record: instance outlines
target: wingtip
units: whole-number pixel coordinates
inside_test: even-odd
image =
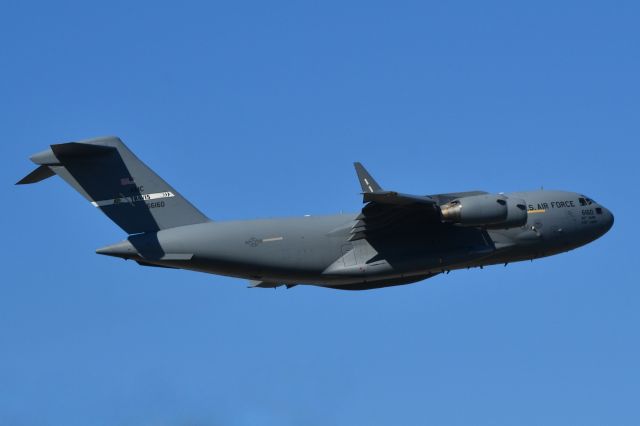
[[[354,164],[357,176],[361,186],[363,193],[368,193],[377,192],[382,190],[381,186],[380,186],[366,169],[360,162],[355,162]]]

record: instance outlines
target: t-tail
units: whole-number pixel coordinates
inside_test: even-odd
[[[49,149],[29,157],[40,166],[16,184],[29,184],[38,182],[54,175],[58,175],[104,213],[128,234],[135,234],[210,221],[208,218],[134,155],[118,137],[103,137],[81,141],[51,145]]]

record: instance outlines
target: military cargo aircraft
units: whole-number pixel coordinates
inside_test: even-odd
[[[104,137],[55,145],[30,157],[39,166],[17,184],[31,184],[57,174],[127,233],[126,240],[95,250],[99,254],[134,260],[141,265],[192,270],[247,279],[252,287],[268,288],[304,284],[347,290],[364,290],[412,283],[454,270],[535,259],[571,250],[599,238],[611,228],[614,220],[612,213],[589,197],[574,192],[545,190],[493,194],[481,191],[426,195],[412,195],[383,189],[359,162],[354,164],[362,191],[364,205],[359,213],[322,216],[219,222],[208,218],[142,162],[117,137]]]

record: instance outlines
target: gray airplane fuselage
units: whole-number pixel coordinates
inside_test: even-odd
[[[166,260],[161,259],[147,263],[249,279],[271,286],[278,284],[310,284],[340,288],[374,288],[396,283],[401,284],[421,280],[442,272],[458,269],[528,260],[552,255],[570,250],[591,242],[606,233],[612,226],[613,216],[607,209],[595,203],[581,207],[579,199],[584,197],[572,192],[542,190],[527,192],[508,193],[504,195],[527,200],[528,218],[525,225],[517,228],[486,230],[460,227],[454,224],[432,230],[431,234],[401,235],[378,241],[358,240],[351,243],[347,240],[357,214],[202,223],[163,230],[154,235],[133,236],[127,241],[98,250],[99,253],[140,260],[138,253],[155,253],[157,258],[168,253]]]
[[[593,241],[608,231],[614,222],[611,212],[586,196],[566,191],[539,191],[492,194],[480,191],[430,195],[414,195],[384,190],[360,163],[353,163],[362,191],[364,205],[359,213],[324,216],[220,222],[211,220],[146,165],[117,137],[104,137],[55,145],[30,157],[37,167],[17,184],[34,184],[56,175],[72,187],[129,235],[125,241],[98,249],[96,253],[137,261],[140,265],[186,269],[248,279],[253,287],[271,287],[305,284],[352,290],[369,289],[416,282],[450,270],[533,259],[564,252]]]

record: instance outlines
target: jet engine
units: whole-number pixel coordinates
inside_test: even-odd
[[[441,215],[442,221],[459,225],[459,226],[480,227],[498,229],[502,229],[523,226],[527,221],[527,212],[525,200],[507,197],[501,194],[484,194],[455,199],[447,203],[440,206]]]

